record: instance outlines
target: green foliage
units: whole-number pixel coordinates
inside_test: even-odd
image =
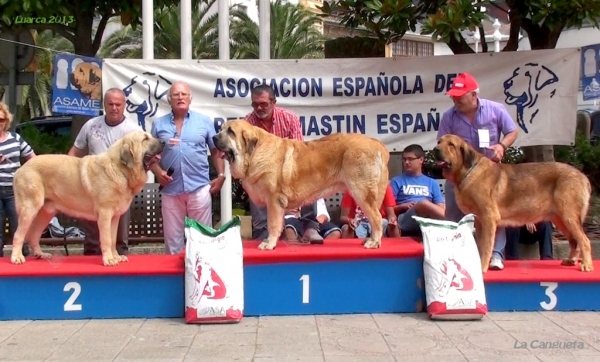
[[[43,133],[35,127],[25,124],[20,132],[20,134],[29,144],[37,155],[44,154],[66,154],[69,150],[71,146],[71,137],[67,135],[58,135],[47,133]]]
[[[514,6],[520,6],[528,14],[530,14],[531,22],[536,25],[540,26],[545,25],[554,30],[557,26],[561,27],[573,27],[580,28],[586,21],[590,21],[595,27],[599,27],[598,18],[600,14],[600,1],[596,0],[541,0],[519,1],[512,0],[507,3],[514,3]]]
[[[453,36],[455,40],[460,41],[462,30],[468,29],[475,32],[481,24],[482,20],[486,17],[485,13],[481,12],[481,6],[486,5],[490,2],[488,1],[455,0],[445,2],[445,5],[440,6],[435,13],[427,18],[422,30],[422,34],[431,34],[434,41],[440,39],[449,43]]]
[[[339,37],[341,38],[332,39],[325,42],[325,58],[357,58],[380,57],[385,57],[385,44],[375,38],[367,37]]]
[[[416,31],[417,22],[426,11],[427,7],[426,2],[420,2],[416,4],[410,0],[331,0],[327,1],[323,1],[323,5],[317,8],[323,13],[319,15],[325,17],[334,16],[340,18],[340,23],[349,28],[356,28],[363,26],[381,41],[385,44],[394,42],[401,38],[408,30]]]
[[[554,149],[556,161],[570,164],[586,174],[591,182],[595,192],[600,192],[600,142],[591,143],[578,134],[574,146],[555,146]]]
[[[306,8],[277,0],[271,3],[271,59],[282,59],[322,58],[324,38],[317,27],[321,20]],[[232,59],[259,59],[259,27],[238,5],[230,8],[230,53]],[[192,58],[197,59],[217,59],[219,55],[218,32],[218,14],[207,15],[212,5],[216,5],[216,0],[208,0],[207,4],[192,14]],[[180,59],[180,7],[155,8],[155,59]],[[101,57],[124,58],[142,58],[142,36],[141,29],[134,30],[130,25],[110,35],[99,51]]]
[[[323,16],[336,16],[345,27],[355,29],[363,26],[379,39],[389,43],[397,41],[409,30],[414,31],[417,23],[423,22],[422,34],[431,34],[434,39],[443,39],[455,53],[473,52],[460,32],[467,30],[475,31],[482,26],[482,20],[488,16],[480,11],[482,7],[503,9],[494,1],[488,0],[420,0],[416,1],[400,0],[326,0],[320,8]],[[590,23],[599,28],[600,10],[600,0],[505,0],[506,5],[510,8],[511,28],[511,38],[507,45],[507,50],[516,50],[521,28],[528,34],[532,49],[547,49],[554,48],[562,30],[567,27],[581,28],[583,24]]]
[[[155,8],[154,13],[154,59],[181,59],[181,16],[180,5],[169,7]],[[218,13],[207,16],[208,10],[216,4],[216,0],[207,0],[207,3],[192,13],[192,59],[218,59]],[[110,35],[99,50],[99,56],[105,58],[118,58],[141,59],[143,51],[142,35],[142,29],[128,25]],[[120,22],[120,18],[115,18],[110,22]]]
[[[135,29],[141,24],[142,0],[111,0],[107,1],[93,0],[70,1],[64,0],[22,0],[18,1],[8,0],[0,0],[0,31],[11,27],[24,26],[29,29],[44,30],[53,30],[73,43],[76,53],[81,55],[94,56],[98,50],[106,24],[112,17],[119,16],[123,25],[130,25]],[[180,1],[168,0],[154,0],[154,7],[161,8],[177,5]],[[15,20],[19,17],[42,19],[38,23],[28,24],[16,24]],[[65,17],[66,22],[50,22],[57,17]],[[94,31],[94,18],[100,18],[98,29]],[[201,2],[198,0],[192,0],[192,6],[196,6]]]
[[[325,38],[317,26],[321,24],[321,19],[308,9],[302,6],[288,3],[282,0],[275,0],[270,3],[271,21],[270,40],[271,46],[270,55],[271,59],[292,59],[323,58],[323,47]],[[238,6],[233,6],[231,13],[232,17],[230,26],[231,54],[231,59],[259,59],[259,25],[249,18],[245,12],[239,10]]]

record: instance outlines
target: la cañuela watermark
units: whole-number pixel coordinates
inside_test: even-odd
[[[533,340],[528,342],[515,340],[514,349],[584,349],[586,345],[582,342],[578,341],[549,341]]]

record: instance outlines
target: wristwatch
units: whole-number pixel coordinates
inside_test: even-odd
[[[222,177],[225,178],[225,174],[224,173],[220,173],[216,176],[218,177]]]

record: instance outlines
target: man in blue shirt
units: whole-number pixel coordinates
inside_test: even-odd
[[[179,254],[184,248],[184,222],[186,216],[212,228],[212,204],[211,193],[219,192],[224,182],[224,161],[219,157],[213,142],[213,137],[215,133],[214,124],[209,117],[190,110],[192,95],[189,86],[183,82],[176,82],[171,87],[168,95],[168,99],[173,111],[153,121],[151,135],[165,142],[165,147],[161,155],[161,162],[155,165],[152,170],[162,187],[162,210],[164,235],[166,252],[172,254]],[[207,150],[207,145],[210,150],[212,162],[218,174],[217,178],[211,181],[209,177],[209,168]]]
[[[419,216],[434,219],[444,219],[445,209],[445,202],[439,185],[437,181],[423,174],[422,169],[425,153],[421,146],[414,144],[406,147],[402,154],[403,170],[402,174],[391,179],[390,182],[396,201],[395,212],[398,216],[398,223],[402,235],[418,235],[420,231],[419,224],[414,220],[412,216]]]

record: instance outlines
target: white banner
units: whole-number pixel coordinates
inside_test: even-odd
[[[149,131],[153,120],[171,111],[166,96],[171,82],[184,81],[190,85],[193,94],[192,109],[212,118],[217,132],[224,120],[243,117],[252,111],[249,89],[258,84],[270,84],[276,91],[278,105],[290,109],[299,115],[306,140],[316,139],[335,132],[360,132],[383,141],[390,151],[400,151],[409,144],[416,143],[429,150],[435,146],[437,130],[443,114],[452,106],[452,100],[445,94],[456,74],[464,71],[473,74],[479,83],[481,97],[503,103],[519,126],[520,134],[515,146],[543,145],[567,145],[574,142],[580,62],[580,51],[574,49],[562,49],[406,58],[334,59],[302,60],[235,60],[225,61],[141,60],[105,59],[103,66],[103,90],[116,87],[124,90],[127,96],[127,113]]]

